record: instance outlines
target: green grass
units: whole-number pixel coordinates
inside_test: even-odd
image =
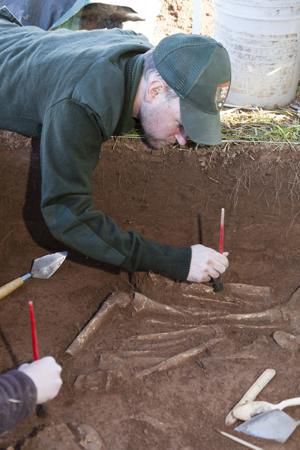
[[[280,109],[273,111],[264,110],[259,108],[252,109],[233,108],[229,109],[225,109],[221,114],[223,140],[240,140],[252,142],[287,142],[300,143],[300,115],[290,109]]]

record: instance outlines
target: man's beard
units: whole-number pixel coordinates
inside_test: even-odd
[[[148,126],[148,123],[151,122],[151,116],[149,119],[149,114],[146,113],[145,108],[141,107],[141,109],[139,115],[139,122],[141,127],[142,135],[143,133],[142,139],[145,144],[151,149],[159,149],[163,147],[168,142],[162,139],[155,138],[151,129],[152,127]]]
[[[160,149],[165,145],[167,144],[166,141],[156,139],[149,135],[144,132],[143,135],[142,139],[145,144],[151,149],[155,149],[156,150]]]

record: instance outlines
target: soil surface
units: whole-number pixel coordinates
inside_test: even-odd
[[[190,33],[192,32],[193,18],[193,0],[161,0],[161,9],[160,14],[157,18],[156,25],[154,32],[155,43],[156,43],[165,36],[178,32]],[[201,0],[200,21],[201,34],[213,36],[214,30],[214,17],[213,0]]]
[[[300,431],[296,430],[285,445],[264,441],[234,432],[234,425],[225,426],[225,417],[265,368],[275,368],[276,376],[257,398],[274,402],[299,395],[300,294],[299,290],[300,233],[299,212],[300,184],[299,178],[300,148],[275,145],[226,145],[213,148],[168,148],[153,152],[146,149],[139,139],[118,139],[106,142],[94,179],[94,204],[111,216],[126,229],[135,229],[150,238],[176,246],[201,243],[217,248],[221,207],[225,207],[225,249],[230,252],[230,267],[223,279],[224,291],[215,294],[211,286],[175,282],[154,274],[129,275],[71,252],[61,268],[48,280],[33,279],[1,302],[0,342],[1,370],[6,370],[32,358],[28,308],[28,300],[34,301],[41,356],[54,355],[63,367],[63,387],[58,397],[47,405],[47,417],[32,416],[20,423],[15,430],[0,437],[0,449],[19,450],[207,450],[232,450],[244,448],[219,434],[218,430],[229,432],[267,450],[299,450]],[[0,180],[0,285],[29,271],[32,260],[49,252],[65,249],[48,234],[39,211],[40,183],[38,148],[32,148],[30,140],[3,131],[0,135],[0,150],[3,169]],[[164,0],[156,31],[157,39],[176,31],[191,32],[192,0],[171,1]],[[65,351],[94,316],[98,319],[96,330],[73,355]],[[213,34],[211,0],[204,0],[202,33]],[[300,419],[300,406],[287,411],[296,419]]]
[[[127,274],[72,253],[53,277],[47,280],[32,279],[0,303],[1,313],[1,369],[5,370],[32,358],[28,310],[28,300],[34,301],[41,355],[54,355],[62,365],[64,385],[58,397],[47,405],[48,413],[44,418],[34,416],[23,421],[14,431],[0,437],[0,448],[41,450],[47,449],[168,450],[234,450],[242,447],[219,434],[217,429],[236,434],[231,426],[225,427],[225,416],[265,368],[276,368],[276,376],[258,398],[274,402],[299,395],[299,360],[300,304],[299,284],[300,238],[299,208],[300,186],[299,177],[300,157],[299,148],[274,145],[238,145],[182,149],[173,147],[151,152],[137,139],[119,138],[106,142],[94,179],[95,205],[102,209],[126,229],[135,229],[150,238],[174,245],[188,245],[199,242],[217,248],[220,210],[225,207],[225,249],[230,252],[230,267],[223,279],[224,291],[215,294],[210,286],[175,282],[153,274]],[[37,149],[31,149],[31,140],[3,131],[0,135],[2,170],[0,182],[1,251],[0,280],[1,285],[29,271],[33,259],[50,252],[65,249],[49,236],[39,212],[39,155]],[[97,311],[101,319],[95,332],[73,356],[64,352]],[[282,449],[283,445],[239,435],[247,440],[268,450]],[[288,450],[299,449],[300,430],[296,430],[284,447]],[[295,418],[300,418],[300,406],[287,411]]]

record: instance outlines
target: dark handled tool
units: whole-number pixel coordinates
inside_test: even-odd
[[[219,277],[211,280],[211,281],[214,292],[218,292],[223,291],[224,287],[223,282],[221,276]]]

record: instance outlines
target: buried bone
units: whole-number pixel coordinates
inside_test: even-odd
[[[300,349],[300,335],[296,336],[294,334],[288,333],[284,331],[278,330],[273,333],[273,338],[276,343],[282,348],[285,350],[292,352],[298,352]]]
[[[297,288],[286,303],[282,305],[273,307],[260,312],[254,313],[238,314],[216,315],[207,319],[211,322],[216,321],[221,321],[225,323],[228,321],[229,323],[240,322],[255,321],[255,325],[257,326],[257,321],[261,320],[278,323],[282,322],[290,325],[291,331],[298,333],[300,332],[300,288]]]
[[[271,302],[271,288],[267,286],[257,286],[245,284],[237,283],[228,283],[225,285],[226,293],[240,297],[244,300],[247,298],[252,300],[255,299],[255,302],[259,301],[266,301]]]
[[[139,341],[157,341],[169,339],[176,339],[181,337],[185,337],[190,334],[199,333],[199,332],[203,334],[205,329],[206,329],[208,334],[213,327],[211,327],[207,325],[203,325],[199,326],[193,327],[189,329],[185,329],[175,330],[157,333],[152,333],[145,335],[140,335],[130,338],[130,340]]]
[[[144,312],[144,311],[164,314],[182,316],[184,315],[184,312],[176,308],[171,307],[167,305],[157,302],[139,293],[135,293],[134,298],[132,304],[136,312]]]
[[[176,307],[176,308],[156,301],[149,298],[144,295],[136,292],[132,303],[134,308],[137,313],[145,312],[161,314],[171,316],[183,317],[186,316],[195,316],[193,317],[203,316],[208,317],[206,316],[214,313],[209,311],[189,308]],[[204,300],[209,301],[209,298]]]
[[[81,350],[89,338],[102,326],[111,318],[114,312],[118,308],[126,308],[131,302],[130,296],[126,293],[119,292],[111,295],[104,303],[92,318],[83,329],[77,336],[71,344],[66,350],[66,354],[67,353],[73,356]]]
[[[222,338],[213,338],[197,347],[188,350],[173,356],[164,360],[160,363],[156,365],[141,371],[137,373],[136,378],[143,378],[154,373],[155,372],[159,372],[168,370],[179,366],[185,362],[196,356],[198,356],[214,346],[222,340]]]

